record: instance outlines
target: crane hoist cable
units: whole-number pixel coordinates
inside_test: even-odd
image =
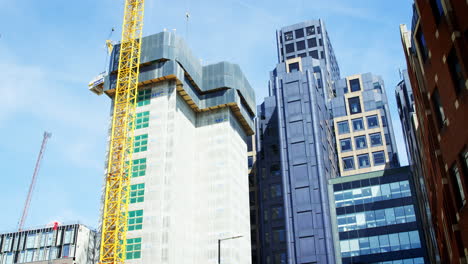
[[[123,264],[126,258],[127,228],[131,165],[133,150],[135,112],[138,84],[144,11],[144,0],[125,0],[124,15],[117,76],[117,82],[113,102],[112,126],[111,130],[107,171],[106,170],[104,205],[101,229],[100,264]]]

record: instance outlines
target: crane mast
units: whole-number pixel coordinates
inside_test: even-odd
[[[100,263],[105,264],[109,263],[116,264],[124,263],[126,256],[126,244],[127,222],[130,181],[130,175],[133,147],[133,138],[136,101],[137,96],[141,45],[144,10],[144,0],[125,0],[124,12],[117,78],[117,82],[114,99],[111,135],[109,150],[103,216],[102,220],[100,254]]]
[[[36,182],[40,167],[44,154],[47,143],[52,134],[47,132],[44,132],[43,139],[38,157],[36,163],[28,193],[23,210],[21,218],[18,225],[18,231],[22,231],[23,228],[27,217],[31,201],[33,191],[35,187]]]

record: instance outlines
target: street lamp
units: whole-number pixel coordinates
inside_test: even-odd
[[[221,264],[221,241],[235,239],[243,237],[244,236],[241,235],[237,236],[227,238],[219,239],[218,240],[218,264]]]

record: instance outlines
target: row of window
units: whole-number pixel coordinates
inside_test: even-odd
[[[414,209],[413,205],[406,205],[408,206],[403,206],[384,209],[368,211],[337,216],[338,228],[339,232],[343,232],[355,230],[385,226],[404,223],[415,222],[416,218]]]
[[[382,253],[404,250],[420,248],[421,244],[418,230],[409,232],[403,232],[391,234],[386,234],[378,236],[366,237],[340,241],[340,245],[342,257],[351,257],[363,255]]]
[[[422,257],[418,258],[416,258],[402,259],[390,261],[385,261],[381,262],[371,263],[372,264],[425,264],[424,258]]]
[[[317,29],[317,34],[321,34],[321,27],[319,26],[316,27],[318,28],[315,28],[315,26],[308,26],[310,27],[306,27],[305,30],[307,36],[315,35],[316,33],[316,29]],[[294,30],[295,39],[304,37],[304,29],[302,28]],[[294,39],[293,32],[293,31],[288,31],[290,32],[285,32],[284,35],[285,41],[289,41]]]
[[[39,261],[44,261],[62,258],[74,257],[74,251],[75,245],[66,244],[66,245],[55,247],[51,247],[35,249],[24,250],[19,252],[17,259],[14,263],[15,252],[11,252],[0,254],[0,264],[27,263]]]
[[[60,230],[56,233],[52,231],[35,233],[30,233],[26,235],[16,236],[4,236],[3,239],[0,236],[0,243],[2,239],[3,241],[1,251],[12,251],[17,250],[30,249],[42,247],[47,247],[55,245],[59,243],[70,244],[74,242],[74,236],[75,228],[69,228],[65,230]],[[61,240],[63,235],[63,241]]]
[[[385,155],[384,151],[378,151],[376,152],[372,152],[373,162],[373,166],[385,165],[386,161]],[[348,171],[356,169],[354,156],[351,156],[347,157],[343,157],[342,159],[342,163],[344,171]],[[359,169],[363,168],[367,168],[371,166],[369,155],[369,154],[365,153],[367,154],[357,155],[358,167]]]
[[[366,116],[367,123],[367,127],[365,129],[364,125],[363,118],[359,118],[353,119],[351,121],[353,129],[353,132],[362,131],[366,129],[378,128],[379,127],[379,123],[378,116],[376,115]],[[348,120],[344,120],[346,121],[341,121],[337,123],[338,129],[338,134],[341,134],[339,135],[350,133],[350,129],[349,125]],[[382,123],[385,128],[386,125],[386,121],[384,116],[382,116]]]
[[[323,40],[321,39],[318,40],[318,45],[317,44],[317,39],[315,38],[309,38],[311,39],[307,39],[307,47],[306,46],[306,41],[304,40],[298,41],[294,43],[290,43],[285,45],[286,53],[292,53],[296,51],[299,51],[304,50],[307,48],[311,49],[316,47],[319,46],[323,46]]]
[[[353,147],[351,138],[347,138],[343,139],[340,140],[340,146],[341,152],[346,152],[354,150],[352,149],[360,150],[358,149],[363,149],[367,148],[368,144],[367,143],[366,136],[365,135],[361,136],[354,137],[354,148]],[[383,145],[383,142],[380,131],[379,133],[375,133],[369,134],[370,147],[374,147],[381,146]]]
[[[354,205],[371,203],[379,201],[394,199],[411,196],[411,192],[408,180],[403,181],[370,186],[340,191],[335,192],[335,199],[336,207],[341,207]]]

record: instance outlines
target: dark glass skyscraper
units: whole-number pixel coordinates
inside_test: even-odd
[[[331,130],[329,100],[334,95],[332,81],[339,79],[339,70],[328,35],[321,20],[314,20],[282,28],[277,32],[278,54],[279,63],[270,74],[269,95],[258,108],[257,138],[258,146],[257,165],[258,173],[259,207],[260,215],[259,219],[262,263],[270,264],[277,263],[305,264],[310,263],[335,263],[335,249],[333,244],[327,186],[328,180],[337,176],[336,156],[334,150],[334,138]]]

